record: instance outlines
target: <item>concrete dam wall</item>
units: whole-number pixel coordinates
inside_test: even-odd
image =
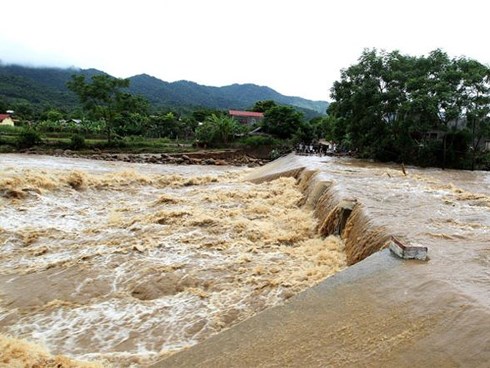
[[[278,168],[285,164],[289,169],[282,172],[274,172],[267,166],[257,170],[247,178],[251,181],[257,183],[273,180],[279,177],[293,177],[297,179],[299,186],[304,194],[303,200],[299,205],[305,206],[314,211],[315,216],[318,220],[318,232],[325,237],[329,235],[339,235],[345,242],[345,250],[348,264],[352,265],[362,260],[375,252],[387,247],[390,236],[385,228],[371,224],[362,203],[355,198],[349,196],[340,190],[331,179],[322,175],[321,169],[309,169],[303,166],[292,169],[288,167],[295,164],[301,164],[302,158],[297,156],[290,155],[271,164]]]

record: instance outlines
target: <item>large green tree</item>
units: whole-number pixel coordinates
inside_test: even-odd
[[[366,156],[377,157],[381,154],[386,154],[390,149],[390,133],[388,127],[394,123],[398,117],[396,113],[396,105],[402,102],[397,94],[396,84],[392,82],[386,61],[388,55],[378,55],[377,50],[365,50],[361,56],[358,63],[341,72],[341,80],[334,83],[331,96],[335,101],[329,106],[329,113],[338,119],[338,124],[345,125],[345,137],[353,146]]]
[[[478,148],[480,138],[485,135],[489,112],[489,68],[473,60],[464,58],[452,59],[443,51],[435,50],[426,56],[416,57],[401,54],[397,51],[391,52],[380,52],[374,49],[364,51],[356,64],[342,71],[340,80],[335,82],[331,90],[331,96],[334,100],[329,109],[329,132],[344,144],[358,150],[362,156],[385,160],[394,160],[424,164],[438,164],[444,167],[447,162],[453,166],[459,165],[463,162],[470,143],[469,135],[464,132],[464,124],[459,123],[466,121],[473,131],[471,144],[475,153]],[[433,139],[434,136],[442,139]]]
[[[143,99],[139,97],[135,97],[126,92],[130,82],[129,79],[122,79],[116,78],[106,75],[94,75],[89,83],[85,80],[85,76],[81,75],[73,75],[71,81],[67,83],[68,88],[77,94],[85,110],[87,110],[93,119],[98,119],[104,123],[108,142],[111,142],[114,131],[117,125],[121,126],[124,122],[124,117],[128,117],[132,113],[139,112],[137,113],[145,112],[147,105]]]
[[[301,126],[303,118],[303,115],[292,107],[288,106],[274,106],[264,113],[263,128],[265,132],[282,139],[290,139],[297,131]]]
[[[464,58],[459,58],[456,62],[461,77],[458,86],[458,91],[471,138],[471,170],[475,168],[476,159],[479,154],[479,148],[481,141],[484,137],[490,138],[490,68],[482,64],[475,60]]]

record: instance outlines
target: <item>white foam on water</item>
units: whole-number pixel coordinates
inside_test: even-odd
[[[125,365],[127,359],[137,365],[192,345],[269,307],[280,303],[345,266],[345,259],[338,241],[317,239],[311,244],[306,242],[315,236],[316,223],[311,214],[297,207],[302,195],[291,178],[258,185],[242,182],[236,170],[200,168],[167,168],[132,165],[129,172],[124,163],[119,166],[97,162],[92,169],[87,161],[31,157],[18,168],[4,170],[7,189],[15,191],[12,198],[0,197],[2,212],[0,227],[0,278],[7,281],[0,319],[0,331],[44,343],[53,353],[64,354],[81,359],[107,358],[117,366]],[[332,265],[321,265],[309,248],[326,249],[332,244]],[[49,161],[56,164],[50,169]]]

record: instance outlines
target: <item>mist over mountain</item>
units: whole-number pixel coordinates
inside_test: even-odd
[[[298,97],[285,96],[268,87],[251,84],[237,84],[221,87],[207,86],[188,81],[167,82],[146,74],[131,76],[129,91],[133,94],[145,97],[154,108],[193,108],[202,107],[216,109],[250,109],[258,100],[273,100],[279,104],[294,106],[303,112],[307,118],[325,114],[329,102],[323,101],[314,101]],[[16,65],[0,65],[0,99],[7,103],[17,103],[22,102],[68,109],[76,107],[78,103],[77,96],[67,88],[66,84],[74,74],[81,74],[89,78],[96,74],[108,74],[96,69],[55,68],[47,67],[32,67]]]

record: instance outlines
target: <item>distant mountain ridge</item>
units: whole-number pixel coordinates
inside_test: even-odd
[[[205,86],[188,81],[167,82],[146,74],[142,74],[129,77],[130,83],[129,91],[133,94],[145,97],[154,107],[165,107],[169,108],[184,107],[194,108],[199,107],[218,109],[249,109],[259,100],[273,100],[277,103],[296,107],[308,115],[324,115],[329,103],[325,101],[313,101],[299,97],[285,96],[268,87],[251,84],[234,84],[222,87]],[[94,69],[84,69],[39,68],[14,65],[0,65],[0,98],[7,102],[28,102],[28,103],[70,108],[76,106],[78,102],[77,97],[65,86],[73,74],[81,74],[89,78],[94,75],[107,73]]]

